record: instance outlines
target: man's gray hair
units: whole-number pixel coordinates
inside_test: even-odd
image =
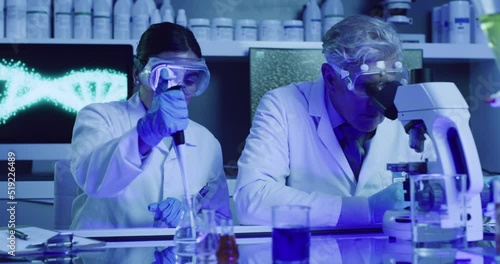
[[[342,68],[346,66],[345,64],[359,64],[392,58],[395,55],[397,59],[402,60],[402,48],[401,41],[397,33],[392,24],[385,22],[380,19],[362,15],[355,15],[344,19],[330,28],[323,37],[323,53],[328,63],[336,66]]]

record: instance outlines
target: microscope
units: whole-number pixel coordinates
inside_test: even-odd
[[[483,223],[480,193],[483,188],[483,177],[476,146],[469,125],[470,114],[467,103],[454,83],[446,82],[432,82],[402,85],[398,82],[386,83],[385,88],[370,94],[373,100],[389,119],[400,121],[409,135],[410,147],[418,152],[422,152],[426,135],[432,140],[437,160],[410,164],[398,164],[397,169],[407,169],[407,174],[444,174],[448,175],[461,174],[467,175],[466,183],[467,237],[468,241],[478,241],[483,239]],[[389,237],[406,240],[412,240],[412,228],[409,209],[400,211],[387,211],[384,216],[383,223],[383,230]],[[445,193],[453,193],[455,185],[445,185]]]

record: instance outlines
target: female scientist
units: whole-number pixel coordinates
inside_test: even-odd
[[[71,229],[152,227],[159,222],[163,226],[174,227],[178,224],[181,207],[180,199],[184,196],[183,184],[177,157],[172,148],[172,134],[184,130],[186,163],[188,168],[189,189],[190,195],[197,195],[197,210],[209,208],[215,210],[217,220],[231,217],[227,184],[223,168],[222,154],[219,142],[206,128],[188,119],[187,105],[193,96],[198,96],[209,86],[210,74],[202,56],[200,47],[192,32],[184,27],[170,23],[159,23],[151,26],[144,32],[137,47],[134,63],[134,80],[137,91],[127,101],[93,104],[86,106],[78,113],[73,131],[72,146],[71,171],[83,193],[77,197],[73,203],[73,218]],[[177,87],[182,89],[169,89]]]

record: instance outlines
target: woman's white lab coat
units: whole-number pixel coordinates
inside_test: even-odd
[[[261,100],[254,116],[252,127],[243,152],[238,162],[239,169],[234,198],[239,221],[243,224],[260,224],[269,225],[271,221],[271,206],[281,204],[298,204],[311,206],[310,218],[312,226],[333,226],[337,224],[342,204],[342,197],[362,196],[367,197],[392,184],[392,173],[386,169],[386,164],[421,160],[421,156],[408,147],[408,137],[399,121],[386,119],[379,125],[373,138],[361,169],[357,185],[352,171],[332,128],[327,110],[323,80],[313,82],[296,83],[275,89],[265,94]],[[352,208],[352,210],[368,210],[366,202],[366,208]],[[427,139],[426,148],[431,143]]]
[[[73,201],[73,220],[71,228],[75,229],[88,228],[112,228],[153,227],[154,213],[147,211],[150,203],[162,201],[168,197],[172,197],[182,200],[183,194],[182,180],[175,151],[166,146],[171,144],[165,140],[152,149],[146,156],[139,155],[136,127],[137,122],[146,112],[137,92],[128,101],[94,104],[85,107],[78,114],[73,132],[71,166],[71,171],[79,186],[85,192]],[[222,154],[219,142],[207,129],[190,120],[188,127],[185,131],[187,171],[190,193],[194,195],[209,182],[216,183],[216,193],[211,193],[212,199],[208,207],[216,210],[218,215],[226,218],[231,217],[227,184],[223,168]]]

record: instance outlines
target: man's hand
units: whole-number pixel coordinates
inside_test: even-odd
[[[369,205],[372,217],[372,223],[380,223],[382,222],[385,211],[390,210],[399,210],[405,208],[409,203],[404,201],[404,191],[402,182],[396,182],[384,189],[373,195],[368,198]]]

